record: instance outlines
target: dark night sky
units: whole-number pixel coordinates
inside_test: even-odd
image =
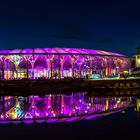
[[[8,1],[4,0],[0,2],[0,49],[6,49],[34,47],[71,47],[99,49],[109,51],[113,51],[125,54],[131,56],[135,53],[135,49],[140,45],[140,4],[139,0],[75,0],[48,0],[44,1],[38,0],[28,1],[22,0],[14,1],[10,0]]]

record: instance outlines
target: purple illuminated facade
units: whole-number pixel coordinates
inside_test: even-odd
[[[130,69],[130,60],[124,55],[116,53],[102,51],[100,50],[81,49],[79,48],[37,48],[33,49],[29,48],[26,49],[4,50],[0,50],[0,79],[5,79],[26,78],[35,79],[41,77],[52,79],[57,79],[66,77],[77,78],[84,78],[87,76],[91,76],[95,74],[99,74],[101,77],[105,77],[117,75],[122,72]]]
[[[21,121],[26,123],[30,123],[34,121],[37,122],[59,122],[68,121],[66,122],[84,119],[90,119],[111,114],[125,109],[131,106],[132,104],[132,98],[130,97],[109,97],[105,98],[99,97],[90,97],[86,95],[86,91],[81,93],[77,93],[68,95],[58,94],[60,95],[47,95],[43,97],[35,96],[23,97],[1,96],[0,99],[0,123],[6,123],[16,121]]]

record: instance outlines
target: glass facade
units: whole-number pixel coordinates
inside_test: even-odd
[[[94,77],[94,73],[96,76],[97,74],[101,77],[115,76],[124,71],[129,70],[130,66],[130,59],[125,56],[121,54],[96,50],[85,49],[75,48],[39,48],[33,49],[28,48],[28,49],[5,50],[0,50],[0,79],[20,79],[24,78],[35,79],[40,78],[53,79],[57,79],[69,77],[70,78],[81,78]]]

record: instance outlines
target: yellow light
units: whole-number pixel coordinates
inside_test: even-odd
[[[17,116],[16,112],[12,112],[12,114],[11,114],[13,119],[16,119],[17,117]]]
[[[138,64],[140,64],[140,59],[138,59]]]
[[[123,71],[124,73],[128,73],[128,71]]]
[[[109,107],[109,102],[107,98],[105,108],[107,111]]]

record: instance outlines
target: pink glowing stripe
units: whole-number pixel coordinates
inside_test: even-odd
[[[99,52],[103,55],[112,55],[112,53],[110,52],[103,51],[99,50]]]
[[[53,49],[55,48],[44,48],[42,49],[46,52],[44,53],[58,53]]]
[[[112,55],[117,56],[124,56],[126,55],[116,53],[112,53]]]
[[[33,53],[33,49],[31,48],[25,48],[27,49],[23,49],[21,53],[24,54],[29,53]]]
[[[92,118],[97,118],[98,116],[94,114],[93,115],[87,116],[84,118],[87,120],[94,119]]]
[[[22,49],[15,49],[13,50],[12,50],[8,53],[12,54],[21,53]]]
[[[97,50],[86,49],[82,49],[89,54],[94,54],[92,55],[96,54],[99,54],[100,56],[100,52]]]
[[[26,119],[22,121],[27,124],[31,124],[35,121],[33,120],[32,120],[28,119],[30,120]]]
[[[75,54],[79,54],[79,53],[76,48],[64,48],[62,49],[68,53]]]
[[[45,53],[45,51],[41,48],[35,48],[34,51],[34,53]]]
[[[92,55],[107,55],[112,56],[110,55],[117,56],[126,56],[124,55],[112,52],[110,52],[99,50],[86,49],[82,48],[34,48],[36,49],[29,48],[25,48],[27,49],[22,49],[6,50],[0,50],[0,54],[20,54],[37,53],[35,54],[39,53],[46,54],[44,53],[51,54],[57,54],[55,53],[62,54],[78,54],[89,55],[87,54]]]
[[[0,50],[0,54],[7,54],[12,50]]]
[[[49,119],[45,122],[49,123],[52,123],[57,121],[59,119],[55,118],[53,119]]]
[[[85,49],[83,49],[75,48],[76,51],[80,54],[90,54],[86,52]]]
[[[58,53],[64,53],[62,54],[68,53],[64,48],[55,48],[55,51]]]
[[[9,121],[0,121],[0,124],[8,124],[12,122]]]
[[[70,122],[78,120],[80,117],[78,116],[76,117],[69,118],[68,117],[67,122]]]

